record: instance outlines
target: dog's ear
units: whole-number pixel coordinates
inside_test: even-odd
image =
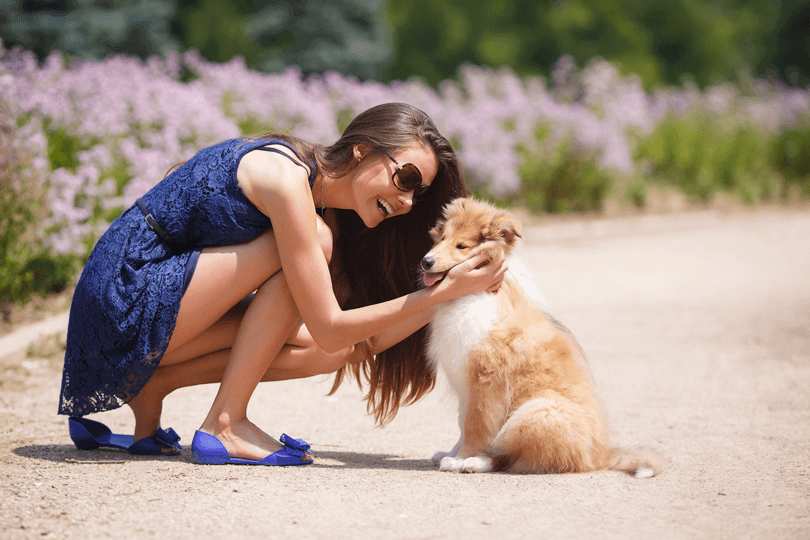
[[[522,226],[520,222],[510,215],[504,212],[500,212],[493,217],[489,225],[490,234],[496,235],[505,239],[509,245],[513,245],[518,238],[522,236]]]

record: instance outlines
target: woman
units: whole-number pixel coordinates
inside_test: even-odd
[[[489,265],[482,257],[459,266],[430,289],[416,290],[418,261],[431,245],[427,233],[446,202],[467,192],[455,151],[424,112],[404,104],[386,104],[369,109],[355,118],[335,144],[325,148],[282,134],[224,142],[205,149],[177,168],[113,223],[92,252],[75,292],[71,312],[59,413],[80,416],[129,404],[136,419],[134,436],[113,435],[101,424],[82,418],[70,418],[71,436],[79,447],[117,446],[133,453],[178,453],[176,434],[159,429],[162,399],[176,388],[221,381],[217,396],[193,443],[195,459],[209,463],[299,464],[312,462],[305,443],[284,437],[284,446],[246,419],[247,404],[258,383],[339,371],[336,387],[348,366],[370,380],[369,406],[380,422],[392,418],[400,404],[420,398],[434,383],[425,363],[420,329],[430,320],[433,308],[443,302],[473,292],[498,290],[506,269],[501,260]]]

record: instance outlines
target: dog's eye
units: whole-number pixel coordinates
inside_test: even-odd
[[[463,244],[459,244],[455,247],[460,250],[469,249]]]

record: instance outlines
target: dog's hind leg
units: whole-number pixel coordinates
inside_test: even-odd
[[[598,406],[586,407],[572,401],[554,391],[546,390],[538,397],[528,401],[516,409],[506,421],[492,444],[491,453],[494,457],[493,466],[495,470],[508,469],[513,472],[584,472],[608,467],[612,452],[607,445],[607,429],[605,420]]]

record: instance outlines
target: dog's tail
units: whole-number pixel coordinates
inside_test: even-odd
[[[627,450],[613,449],[613,460],[608,468],[612,470],[616,470],[625,472],[638,479],[649,479],[661,473],[661,466],[660,459],[653,454],[649,453],[632,452]]]

